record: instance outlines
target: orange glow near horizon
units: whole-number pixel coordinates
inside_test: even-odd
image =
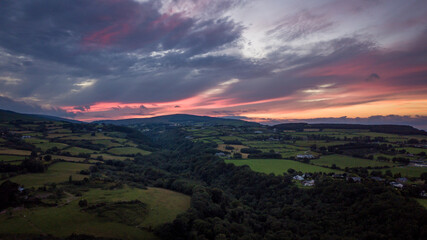
[[[284,110],[272,108],[272,109],[261,107],[256,111],[237,115],[247,117],[255,121],[261,122],[265,119],[274,119],[278,120],[283,119],[303,119],[320,118],[341,117],[346,116],[350,118],[361,117],[361,118],[379,115],[388,115],[392,114],[413,116],[418,115],[427,115],[427,100],[407,99],[409,100],[390,100],[345,106],[336,106],[305,109],[294,109]],[[98,103],[93,105],[87,112],[100,112],[114,110],[114,108],[124,108],[137,109],[142,105],[149,107],[154,107],[155,110],[146,115],[124,114],[113,117],[101,117],[85,116],[84,114],[76,119],[84,121],[90,121],[108,119],[117,120],[131,118],[147,118],[157,116],[173,114],[188,114],[203,115],[215,117],[222,117],[227,115],[221,114],[212,114],[207,110],[217,109],[215,106],[222,106],[218,109],[227,109],[228,106],[211,104],[212,105],[194,107],[187,105],[184,107],[174,108],[175,104],[180,103],[196,103],[191,100],[189,101],[179,101],[164,103]],[[76,112],[82,112],[73,108],[72,106],[63,107],[64,110]],[[270,102],[261,101],[256,104],[249,103],[255,105],[262,103],[268,103]],[[234,106],[240,106],[244,104],[231,105]]]

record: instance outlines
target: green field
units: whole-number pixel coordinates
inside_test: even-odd
[[[14,161],[24,160],[25,157],[21,156],[11,155],[0,155],[0,162],[3,161],[7,162]]]
[[[80,171],[89,168],[90,164],[86,164],[63,162],[59,162],[50,166],[46,172],[42,173],[32,173],[20,175],[10,178],[9,180],[25,186],[26,187],[36,187],[41,186],[47,183],[58,183],[68,181],[70,174],[73,180],[81,180],[87,176],[79,174]]]
[[[112,148],[108,150],[109,153],[117,155],[132,155],[140,153],[142,155],[147,155],[151,153],[148,151],[143,150],[138,148],[132,147],[121,147],[119,148]]]
[[[133,158],[131,157],[116,156],[108,154],[91,154],[91,158],[92,158],[96,159],[97,157],[102,156],[103,160],[118,160],[123,161],[128,159],[133,160]]]
[[[423,148],[406,147],[405,147],[403,148],[398,148],[395,150],[399,150],[404,149],[409,153],[414,154],[418,154],[422,152],[425,152],[427,155],[427,149]]]
[[[31,151],[15,149],[11,149],[4,148],[0,149],[0,154],[9,155],[14,155],[29,156],[31,153]]]
[[[102,139],[98,140],[95,140],[91,142],[94,144],[100,144],[108,148],[122,146],[122,144],[117,142],[113,142],[112,140],[106,139]]]
[[[67,148],[62,151],[67,152],[68,152],[72,154],[73,155],[77,155],[81,153],[86,154],[96,153],[96,151],[94,150],[84,148],[76,147],[69,147],[71,148]]]
[[[147,204],[149,208],[149,214],[140,225],[144,227],[156,226],[162,223],[173,221],[178,214],[183,212],[190,207],[190,197],[186,195],[168,190],[159,188],[148,188],[148,190],[126,187],[122,189],[109,190],[94,189],[84,193],[84,198],[87,199],[89,204],[105,201],[113,201],[111,202],[120,201],[133,200],[137,199]]]
[[[152,233],[143,229],[150,227],[154,227],[164,223],[173,221],[177,215],[187,210],[190,206],[190,197],[183,194],[163,189],[155,188],[150,188],[147,190],[125,187],[123,189],[111,190],[92,189],[84,193],[82,198],[87,199],[89,205],[104,202],[113,202],[122,201],[139,200],[147,204],[148,213],[140,223],[136,226],[132,226],[101,217],[96,214],[81,210],[78,204],[78,199],[74,199],[70,204],[57,207],[27,209],[14,212],[12,218],[5,215],[0,215],[0,233],[49,234],[60,237],[70,236],[72,233],[83,234],[88,234],[100,237],[106,237],[124,239],[158,239]]]
[[[401,177],[420,177],[421,174],[427,172],[427,168],[423,167],[418,167],[407,166],[403,167],[396,167],[384,169],[380,170],[384,173],[385,173],[385,171],[389,170],[394,174],[399,173],[403,176]]]
[[[50,141],[44,139],[36,138],[32,137],[34,138],[28,138],[24,140],[25,142],[33,144],[46,143]]]
[[[43,151],[45,151],[51,148],[56,147],[59,149],[62,149],[68,147],[68,145],[67,144],[52,142],[43,142],[45,143],[41,143],[33,144],[38,148],[39,148]]]
[[[247,159],[243,160],[225,160],[226,163],[232,163],[238,166],[247,165],[253,170],[259,172],[268,173],[266,174],[273,173],[279,175],[287,171],[289,168],[306,173],[307,172],[323,172],[328,173],[333,172],[338,173],[342,173],[342,171],[330,169],[312,165],[290,160],[272,159]]]
[[[108,139],[112,139],[111,137],[107,136],[106,136],[102,133],[98,133],[94,136],[91,135],[93,134],[86,134],[70,136],[66,136],[61,139],[68,140],[95,140]]]
[[[384,162],[365,159],[352,157],[343,155],[335,154],[331,155],[328,155],[322,156],[318,159],[311,160],[311,163],[321,166],[326,166],[331,167],[334,163],[337,167],[341,168],[350,167],[381,167],[386,166],[390,167],[394,166],[394,164],[389,162]]]
[[[422,206],[427,210],[427,199],[422,199],[416,198],[415,200]]]

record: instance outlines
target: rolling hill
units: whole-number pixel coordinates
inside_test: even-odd
[[[31,114],[27,114],[19,113],[7,110],[4,110],[0,109],[0,121],[4,122],[5,121],[13,121],[17,120],[26,121],[59,121],[77,123],[81,123],[80,121],[69,119],[53,116],[45,115]]]
[[[317,129],[321,130],[326,129],[351,129],[368,130],[372,132],[386,133],[395,134],[420,135],[427,135],[427,132],[415,128],[411,126],[405,125],[374,125],[352,124],[335,124],[323,123],[319,124],[297,123],[286,123],[282,124],[278,124],[271,127],[281,130],[289,130],[302,131],[305,129]]]
[[[184,114],[175,114],[173,115],[168,115],[160,116],[149,118],[138,118],[118,120],[107,120],[95,121],[95,123],[101,123],[119,125],[130,125],[153,124],[168,124],[191,125],[201,124],[206,125],[221,125],[244,126],[256,126],[260,125],[259,123],[243,121],[243,120],[230,119],[218,118],[216,117],[200,116]]]

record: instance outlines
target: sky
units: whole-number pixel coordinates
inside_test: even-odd
[[[304,119],[367,121],[372,120],[388,123],[409,122],[426,122],[427,110],[427,4],[423,1],[364,0],[352,1],[330,0],[214,0],[19,0],[0,0],[0,108],[27,113],[46,114],[86,121],[105,119],[139,118],[181,113],[234,118],[268,123]]]

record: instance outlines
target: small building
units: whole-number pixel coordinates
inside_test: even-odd
[[[359,177],[347,177],[347,181],[360,182],[361,182],[361,178]]]
[[[407,182],[409,180],[407,178],[403,177],[399,178],[396,178],[396,182],[401,183],[402,184]]]
[[[304,180],[304,177],[299,175],[297,175],[292,178],[295,180],[301,181]]]
[[[215,153],[215,156],[221,157],[225,157],[226,155],[226,154],[222,152],[217,152],[219,153]]]
[[[301,159],[312,159],[315,157],[313,155],[309,154],[300,154],[296,156],[296,158]]]
[[[390,182],[390,185],[396,188],[402,189],[403,188],[403,184],[395,182]]]
[[[255,134],[262,134],[264,132],[262,131],[254,131]]]
[[[332,176],[333,178],[337,178],[344,179],[345,176],[342,174],[333,174]]]
[[[28,139],[32,137],[28,135],[27,135],[25,135],[20,138],[22,139]]]
[[[371,177],[372,180],[380,182],[384,181],[386,180],[380,177]]]
[[[303,186],[314,186],[315,185],[315,181],[313,180],[308,180],[303,182]]]

